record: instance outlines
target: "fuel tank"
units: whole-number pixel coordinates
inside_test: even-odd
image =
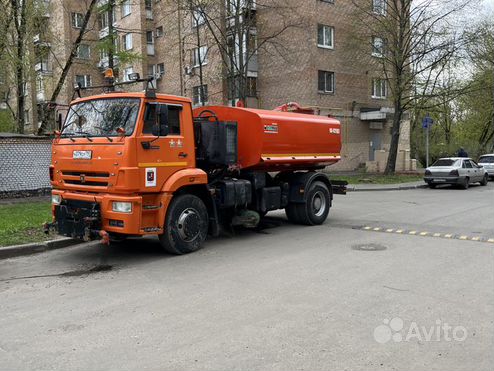
[[[296,113],[245,108],[220,106],[207,106],[194,109],[194,117],[214,115],[221,121],[233,121],[237,123],[238,133],[238,162],[241,169],[272,171],[318,168],[334,164],[340,160],[341,142],[341,126],[338,120],[324,116]]]

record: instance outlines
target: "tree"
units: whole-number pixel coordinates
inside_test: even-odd
[[[363,34],[372,47],[376,47],[373,41],[378,37],[383,41],[383,51],[380,56],[380,62],[376,63],[376,69],[387,82],[394,110],[390,148],[389,154],[385,170],[386,174],[394,173],[396,162],[400,137],[401,122],[406,111],[412,108],[418,101],[425,102],[437,95],[437,89],[445,68],[450,60],[464,43],[463,37],[459,35],[451,21],[454,16],[470,3],[470,0],[456,1],[446,4],[438,0],[374,0],[369,8],[367,1],[353,0],[359,11],[359,20],[367,31]]]

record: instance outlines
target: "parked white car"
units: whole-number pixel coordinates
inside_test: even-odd
[[[460,185],[462,188],[467,189],[471,183],[479,182],[483,186],[487,185],[489,178],[487,171],[484,167],[480,166],[470,158],[450,157],[452,158],[442,158],[438,160],[432,165],[425,170],[424,181],[428,184],[430,188],[434,188],[439,184],[449,184]]]
[[[491,154],[487,154],[480,156],[478,163],[486,169],[488,174],[491,179],[494,178],[494,155],[492,152]]]

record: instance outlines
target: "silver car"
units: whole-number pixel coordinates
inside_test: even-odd
[[[490,178],[494,178],[494,154],[487,154],[480,156],[478,163],[486,169],[488,174]]]
[[[432,165],[425,170],[424,181],[428,184],[430,188],[434,188],[439,184],[451,184],[458,185],[465,189],[467,189],[471,183],[479,182],[483,186],[487,185],[489,178],[489,176],[486,169],[476,163],[470,158],[450,157],[452,158],[442,158],[438,160]]]

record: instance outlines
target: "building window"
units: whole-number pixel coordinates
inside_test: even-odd
[[[333,49],[334,45],[334,28],[330,26],[318,24],[318,47],[324,48]]]
[[[152,0],[145,0],[146,20],[147,19],[153,20],[153,17]]]
[[[76,75],[75,80],[76,84],[82,88],[86,88],[91,86],[91,76],[89,75]]]
[[[384,57],[384,40],[380,37],[373,37],[372,40],[372,56],[381,58]]]
[[[384,15],[386,15],[387,4],[386,1],[388,0],[373,0],[373,12],[377,14]]]
[[[154,36],[153,31],[147,31],[146,34],[147,50],[147,54],[149,55],[153,55],[155,54],[154,41]]]
[[[334,0],[319,0],[322,2],[334,4]]]
[[[196,105],[206,105],[208,101],[208,86],[206,85],[199,85],[201,86],[197,86],[193,87],[193,104]]]
[[[335,89],[335,77],[334,72],[318,70],[318,91],[321,93],[334,93]]]
[[[123,50],[130,50],[133,48],[132,41],[132,34],[129,33],[122,36],[122,42]]]
[[[164,35],[164,31],[163,26],[159,26],[161,27],[157,27],[156,30],[156,37],[159,38],[157,37],[162,37]]]
[[[205,23],[205,18],[203,10],[199,7],[197,7],[192,10],[192,23],[193,27],[197,27]]]
[[[129,75],[133,74],[134,73],[133,66],[131,66],[126,68],[125,68],[123,72],[124,72],[123,77],[123,82],[130,81]]]
[[[77,48],[77,58],[84,59],[89,59],[90,57],[90,46],[86,44],[80,44]]]
[[[376,78],[372,80],[372,98],[381,99],[385,99],[387,96],[387,81],[384,79],[378,78]]]
[[[207,46],[200,46],[202,47],[192,49],[192,63],[193,67],[197,67],[200,65],[206,65],[207,63],[207,56],[208,50]]]
[[[164,63],[160,63],[156,65],[156,69],[157,75],[158,73],[160,77],[164,75],[165,73],[165,67]]]
[[[77,28],[81,28],[84,20],[84,18],[83,14],[79,13],[71,13],[72,25],[72,27]]]
[[[131,14],[131,1],[129,0],[124,0],[122,4],[122,9],[121,7],[122,13],[122,17],[125,17]]]

